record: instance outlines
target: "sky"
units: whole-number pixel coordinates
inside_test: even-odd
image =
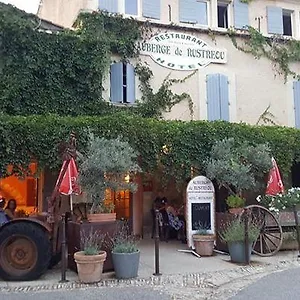
[[[22,10],[24,10],[29,13],[33,13],[36,14],[37,12],[40,0],[0,0],[0,2],[6,3],[7,4],[11,4],[17,7]]]

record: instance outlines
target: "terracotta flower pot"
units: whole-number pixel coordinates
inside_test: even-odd
[[[98,255],[85,255],[83,251],[79,251],[74,254],[74,259],[77,265],[79,280],[84,283],[93,283],[101,281],[103,269],[103,265],[107,255],[105,251],[101,251]]]
[[[201,256],[212,256],[213,254],[214,245],[215,237],[214,235],[205,235],[195,234],[194,236],[193,234],[193,239],[195,247],[196,253],[197,253]]]
[[[229,208],[229,213],[237,215],[239,215],[241,212],[242,214],[243,208]]]
[[[107,222],[116,221],[116,213],[101,213],[99,214],[87,214],[87,217],[88,221],[93,223],[96,222]]]

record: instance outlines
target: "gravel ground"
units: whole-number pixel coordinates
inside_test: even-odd
[[[226,300],[235,295],[244,288],[255,282],[260,281],[265,276],[284,270],[294,269],[300,266],[300,261],[295,260],[291,261],[280,261],[275,264],[257,264],[216,272],[195,273],[191,274],[164,275],[160,277],[139,278],[130,280],[113,280],[107,279],[97,284],[89,285],[83,284],[76,282],[48,284],[33,286],[29,286],[25,285],[12,287],[4,287],[0,288],[0,299],[6,300],[37,299],[53,299],[57,300],[64,299],[98,299],[109,300],[113,299],[122,300],[141,299],[150,300],[154,299],[165,300],[212,300],[219,299]]]

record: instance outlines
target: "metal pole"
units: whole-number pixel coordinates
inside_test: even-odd
[[[152,275],[156,276],[160,276],[162,274],[159,271],[159,210],[157,209],[155,209],[155,273]]]
[[[248,210],[245,210],[244,219],[245,238],[245,261],[247,265],[250,263],[250,259],[249,246],[249,234],[248,230],[249,225],[248,220]]]
[[[297,237],[298,247],[298,257],[300,257],[300,239],[299,224],[298,214],[297,209],[295,204],[294,206],[294,214],[296,226]]]
[[[66,280],[66,271],[67,267],[66,254],[66,217],[65,213],[63,214],[62,215],[62,232],[61,251],[61,279],[60,281],[61,283],[68,282],[68,280]]]

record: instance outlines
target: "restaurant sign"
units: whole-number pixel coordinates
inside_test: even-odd
[[[227,62],[227,50],[212,47],[202,40],[192,35],[182,33],[168,32],[154,35],[149,41],[144,41],[139,43],[139,49],[141,54],[150,56],[154,61],[164,67],[176,70],[181,70],[185,71],[190,70],[195,70],[206,66],[211,63],[224,64]]]

